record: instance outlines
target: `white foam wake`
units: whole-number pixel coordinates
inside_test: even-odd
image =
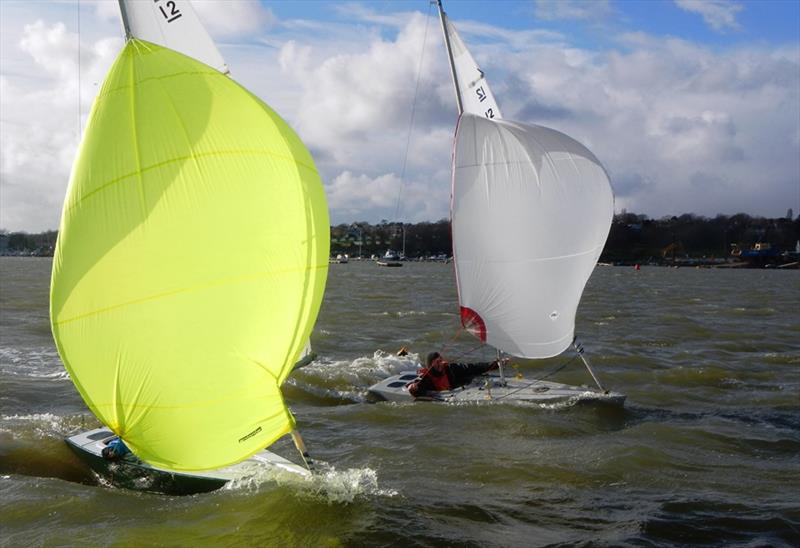
[[[374,497],[392,497],[397,495],[397,491],[390,489],[384,489],[379,486],[376,471],[368,467],[341,470],[317,460],[315,472],[306,476],[274,466],[254,465],[253,469],[246,475],[231,481],[225,485],[224,490],[258,490],[264,486],[276,485],[289,489],[300,498],[308,497],[323,500],[331,504],[345,504]]]
[[[83,426],[84,416],[60,416],[50,413],[40,413],[42,414],[8,415],[0,416],[0,432],[8,433],[17,438],[25,438],[30,437],[31,432],[38,438],[61,438],[72,432],[79,426]]]
[[[418,355],[413,353],[401,356],[378,349],[370,356],[364,356],[351,360],[333,360],[323,357],[316,359],[310,364],[296,371],[285,383],[317,396],[359,402],[366,401],[366,388],[381,380],[404,371],[415,371],[420,367]]]

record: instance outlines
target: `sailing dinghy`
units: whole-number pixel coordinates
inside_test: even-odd
[[[307,475],[309,471],[266,450],[274,441],[290,433],[308,468],[312,465],[279,388],[305,351],[322,299],[328,269],[329,219],[322,184],[310,153],[289,126],[263,102],[226,75],[227,67],[186,0],[143,2],[119,0],[127,42],[109,72],[93,106],[69,182],[53,264],[50,301],[52,331],[61,358],[82,398],[104,427],[69,437],[65,442],[97,472],[126,487],[178,494],[208,491],[268,469]],[[113,462],[102,458],[102,449],[118,435],[133,453]]]
[[[426,394],[432,401],[474,401],[550,403],[591,401],[622,405],[626,396],[606,390],[597,379],[581,347],[575,340],[575,316],[582,292],[603,249],[613,217],[613,195],[607,173],[597,158],[584,146],[563,133],[544,127],[503,120],[500,109],[483,74],[438,2],[439,13],[455,88],[459,115],[455,137],[452,168],[451,216],[454,259],[462,327],[504,355],[530,359],[554,358],[572,346],[583,361],[598,387],[568,385],[540,380],[506,377],[501,366],[499,374],[481,375],[465,386],[451,391]],[[369,392],[374,398],[397,401],[412,400],[406,386],[418,377],[414,371],[407,371],[372,386]]]

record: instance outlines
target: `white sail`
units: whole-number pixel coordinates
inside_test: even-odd
[[[122,17],[127,37],[133,37],[167,47],[200,61],[216,69],[225,74],[229,72],[227,65],[197,15],[189,0],[119,0]]]
[[[509,354],[527,358],[546,358],[562,353],[573,341],[575,317],[581,295],[606,241],[613,215],[613,195],[607,174],[597,158],[585,147],[571,138],[552,129],[506,121],[490,120],[466,113],[460,117],[454,147],[451,214],[455,265],[463,325],[483,341]]]
[[[481,69],[479,67],[459,36],[455,28],[443,12],[442,19],[446,35],[446,43],[449,47],[456,86],[463,112],[492,119],[498,119],[502,118],[500,110]]]

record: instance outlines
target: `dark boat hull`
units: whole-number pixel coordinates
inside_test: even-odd
[[[154,467],[142,461],[131,453],[117,460],[106,460],[101,453],[107,442],[115,436],[108,428],[99,428],[65,438],[65,442],[81,460],[85,462],[96,474],[116,487],[173,495],[186,495],[210,492],[221,488],[232,481],[249,477],[259,470],[269,467],[305,476],[309,475],[308,471],[275,454],[265,450],[242,462],[222,469],[200,472],[181,472],[166,470]]]

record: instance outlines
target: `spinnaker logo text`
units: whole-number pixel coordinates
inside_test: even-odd
[[[260,432],[261,432],[262,429],[259,425],[259,427],[238,440],[240,444],[241,443],[245,441],[254,436]]]

